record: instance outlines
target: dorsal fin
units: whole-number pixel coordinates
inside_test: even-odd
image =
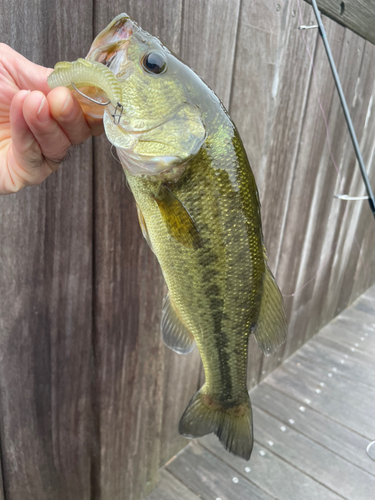
[[[183,323],[171,302],[169,295],[168,293],[164,300],[162,313],[161,328],[164,343],[174,351],[180,354],[187,354],[193,350],[195,342],[193,336]]]

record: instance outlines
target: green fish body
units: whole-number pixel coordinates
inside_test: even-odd
[[[251,407],[247,386],[247,364],[249,335],[253,333],[263,351],[269,355],[285,340],[286,323],[281,294],[268,267],[262,234],[258,191],[243,145],[235,126],[220,101],[193,71],[171,54],[158,40],[142,30],[124,14],[116,18],[95,40],[87,58],[97,73],[98,62],[108,66],[117,79],[111,83],[102,76],[100,87],[110,100],[104,118],[107,137],[116,147],[137,206],[142,232],[160,264],[169,291],[163,305],[162,334],[166,344],[180,354],[190,352],[196,342],[204,367],[206,383],[191,400],[180,421],[179,430],[183,436],[198,437],[214,432],[228,451],[249,460],[253,443]],[[80,85],[95,85],[86,75]],[[122,95],[117,98],[119,83]]]

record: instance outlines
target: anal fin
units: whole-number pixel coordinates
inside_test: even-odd
[[[162,313],[161,328],[164,343],[174,351],[180,354],[187,354],[193,350],[195,342],[193,336],[183,323],[172,304],[169,295],[167,295],[164,301]]]
[[[267,356],[271,354],[281,345],[286,341],[287,325],[282,296],[277,284],[270,270],[267,265],[263,286],[263,293],[258,321],[256,326],[253,332],[255,336],[259,346]]]

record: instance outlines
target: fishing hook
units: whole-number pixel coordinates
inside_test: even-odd
[[[113,121],[115,125],[119,125],[123,112],[123,108],[122,104],[118,102],[116,106],[114,114],[111,114],[112,118],[113,116]],[[73,82],[71,82],[71,84],[76,91],[81,95],[90,101],[98,105],[102,106],[106,106],[111,103],[111,101],[105,102],[100,102],[88,96],[82,92],[77,88]]]
[[[105,106],[111,103],[111,101],[109,101],[105,103],[97,101],[94,99],[88,96],[82,92],[77,88],[73,82],[71,82],[71,84],[76,91],[81,95],[92,102],[99,105],[104,106]]]

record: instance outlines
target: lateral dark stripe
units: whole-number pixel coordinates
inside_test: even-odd
[[[227,399],[231,399],[232,389],[232,382],[230,368],[230,356],[227,351],[229,340],[227,333],[222,331],[222,325],[224,302],[217,281],[220,277],[219,273],[215,269],[214,264],[219,260],[214,250],[210,245],[210,241],[206,239],[203,243],[202,248],[199,253],[198,260],[202,270],[202,282],[204,285],[204,293],[208,300],[214,325],[214,336],[215,346],[218,354],[221,389],[222,387],[220,398]]]

